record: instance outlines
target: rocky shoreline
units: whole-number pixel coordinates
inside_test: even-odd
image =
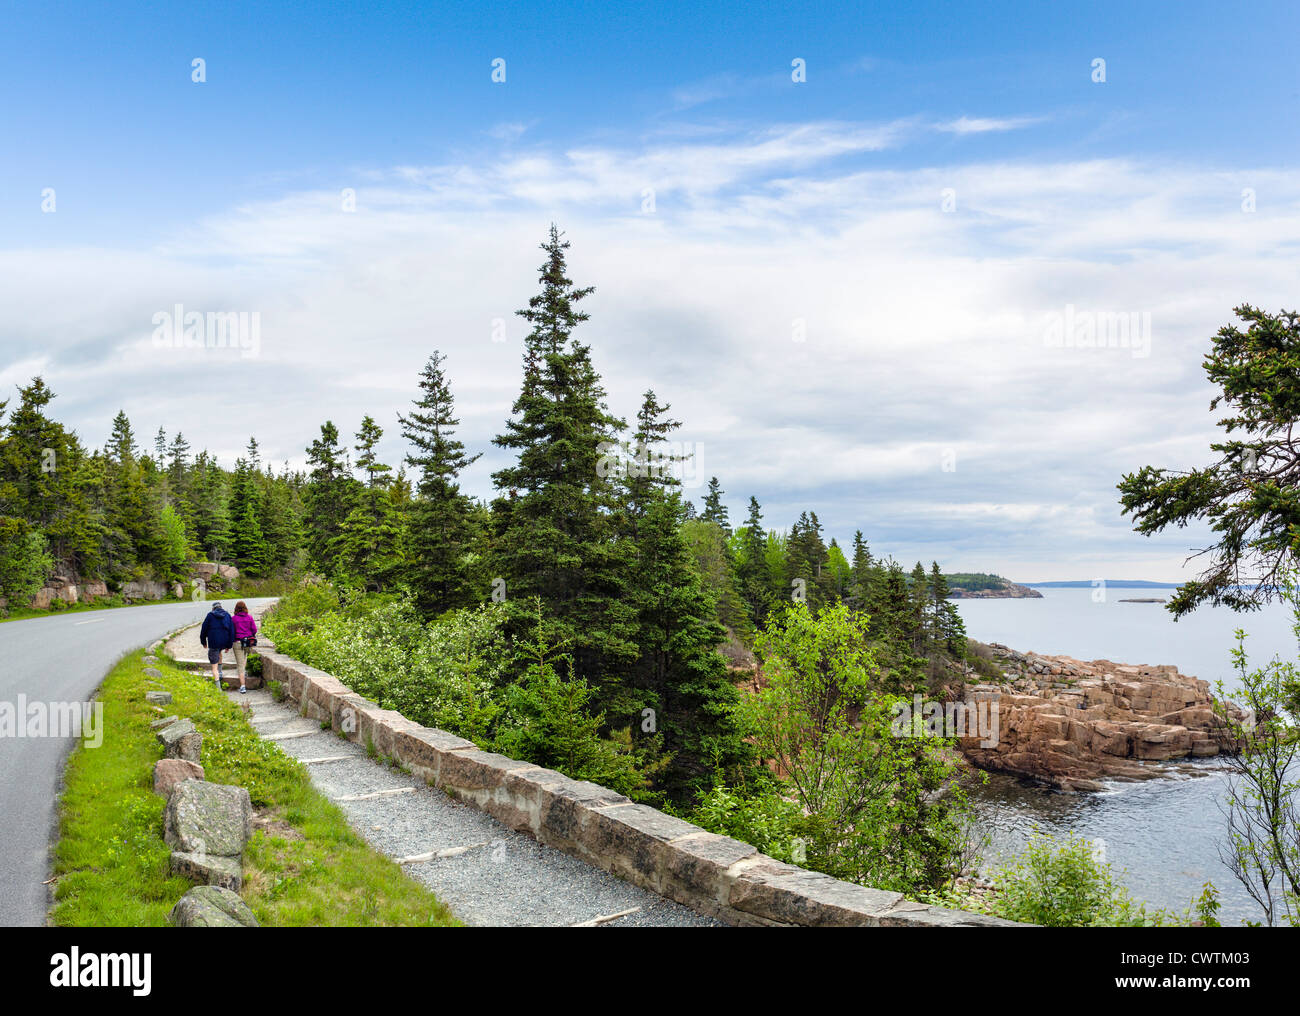
[[[1235,745],[1216,714],[1208,682],[1179,673],[1175,667],[1118,664],[1107,660],[1081,661],[1070,657],[1021,653],[994,642],[988,648],[1007,678],[1001,683],[967,684],[958,697],[997,705],[997,738],[959,737],[957,741],[964,757],[977,767],[1031,778],[1065,790],[1091,791],[1104,789],[1101,780],[1141,780],[1161,776],[1160,768],[1147,763],[1214,757]],[[1228,713],[1249,726],[1249,717],[1229,701]]]

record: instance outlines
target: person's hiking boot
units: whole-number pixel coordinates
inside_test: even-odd
[[[245,685],[241,685],[239,691],[240,694],[243,695],[247,693],[247,689]]]

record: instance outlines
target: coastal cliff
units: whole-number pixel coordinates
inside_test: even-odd
[[[1159,769],[1142,763],[1215,756],[1234,745],[1213,711],[1215,702],[1206,681],[1180,674],[1174,666],[1124,665],[1105,660],[1081,661],[1068,657],[1019,653],[995,642],[988,647],[1007,678],[1003,683],[967,684],[965,696],[998,704],[996,745],[975,736],[958,739],[963,755],[977,767],[1030,777],[1066,790],[1102,790],[1099,780],[1137,780],[1160,776]],[[1245,720],[1245,714],[1229,701],[1229,714]]]

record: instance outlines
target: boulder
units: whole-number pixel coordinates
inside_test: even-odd
[[[195,579],[207,580],[218,573],[218,565],[211,562],[197,562],[191,566],[191,574]]]
[[[168,915],[170,923],[177,927],[257,927],[258,923],[246,903],[233,891],[218,886],[198,886],[186,893]]]
[[[90,599],[108,596],[109,592],[106,583],[102,581],[96,580],[83,583],[81,590],[84,599]]]
[[[164,839],[174,851],[239,858],[252,832],[252,807],[248,791],[242,787],[216,784],[190,779],[176,784],[172,790],[164,814]]]
[[[134,580],[124,584],[121,591],[124,598],[129,600],[148,599],[155,600],[164,598],[166,591],[166,585],[153,580]]]
[[[161,759],[155,765],[153,775],[153,787],[155,792],[167,798],[171,791],[178,783],[191,779],[202,781],[205,776],[205,769],[197,763],[182,759]]]
[[[150,728],[156,731],[173,723],[179,718],[173,715],[163,717],[150,723]]]
[[[165,691],[148,691],[145,696],[147,702],[157,705],[164,705],[171,704],[172,700],[172,696],[171,692]]]
[[[202,737],[191,720],[182,718],[159,729],[156,733],[156,737],[163,746],[165,757],[171,759],[183,759],[196,763],[200,761]]]
[[[242,887],[242,867],[239,857],[230,857],[204,853],[173,851],[169,859],[169,870],[171,874],[182,876],[203,885],[220,887],[237,893]]]
[[[240,572],[236,566],[221,564],[217,566],[217,575],[229,585],[237,582],[240,576]]]

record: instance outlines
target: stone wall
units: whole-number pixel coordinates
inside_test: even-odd
[[[1019,926],[1003,920],[910,902],[897,893],[867,888],[778,861],[737,840],[714,834],[592,783],[570,779],[560,773],[478,749],[472,742],[441,730],[423,727],[352,692],[338,678],[267,648],[259,648],[265,679],[277,681],[305,716],[325,722],[353,742],[373,744],[376,750],[400,763],[429,784],[489,814],[506,825],[628,881],[735,926]]]

